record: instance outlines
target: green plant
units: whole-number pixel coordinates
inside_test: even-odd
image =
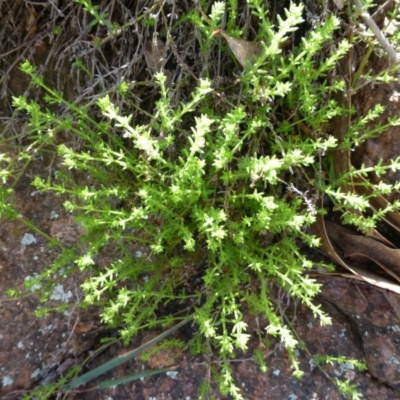
[[[363,362],[357,360],[351,359],[344,357],[322,356],[317,356],[312,358],[313,362],[327,375],[327,371],[324,371],[323,364],[339,365],[339,369],[342,371],[358,369],[359,371],[363,371],[367,370],[367,365]],[[361,394],[358,391],[357,385],[351,384],[349,380],[344,381],[337,378],[334,379],[330,378],[337,386],[340,392],[348,397],[353,400],[357,400],[362,398]]]
[[[358,207],[364,212],[368,206],[368,198],[343,192],[340,188],[355,174],[365,173],[365,168],[340,177],[330,175],[330,157],[324,155],[339,144],[337,139],[327,131],[332,117],[352,113],[331,96],[346,89],[344,80],[329,81],[327,75],[352,47],[345,39],[333,44],[332,38],[341,23],[334,15],[329,16],[302,40],[290,54],[283,54],[281,46],[303,21],[303,7],[293,4],[274,29],[260,0],[248,2],[260,26],[257,39],[267,43],[260,58],[240,76],[241,92],[227,87],[227,99],[205,79],[200,79],[187,100],[173,107],[173,90],[167,87],[166,78],[161,72],[155,75],[160,94],[152,114],[140,109],[135,119],[123,113],[112,101],[112,94],[105,96],[96,102],[103,118],[93,118],[90,107],[79,107],[65,100],[61,94],[46,86],[31,64],[26,61],[21,67],[32,79],[33,84],[46,90],[47,109],[23,96],[14,99],[14,107],[30,114],[31,144],[23,156],[29,160],[45,148],[57,153],[65,169],[54,178],[35,177],[33,185],[39,190],[69,195],[65,206],[85,228],[85,254],[81,256],[76,249],[66,249],[57,261],[28,284],[47,283],[41,300],[46,301],[51,291],[51,278],[58,269],[73,261],[81,270],[91,270],[91,276],[82,286],[85,293],[84,305],[102,305],[102,321],[110,327],[120,326],[121,337],[127,343],[139,330],[184,319],[194,310],[194,318],[198,325],[198,337],[193,340],[192,351],[200,351],[199,338],[205,338],[218,354],[222,362],[218,381],[222,392],[241,399],[240,391],[235,385],[229,360],[237,350],[246,350],[249,337],[243,315],[243,304],[255,315],[262,315],[269,323],[267,333],[281,338],[291,358],[295,375],[302,376],[295,353],[298,342],[276,307],[270,285],[276,285],[309,307],[323,325],[331,320],[313,301],[321,286],[306,273],[314,264],[299,250],[299,242],[315,248],[320,241],[306,229],[315,222],[319,209],[315,200],[321,192],[330,194],[352,222],[367,230],[376,225],[376,217],[355,219],[350,210]],[[223,6],[216,1],[209,20],[190,15],[191,20],[201,29],[200,48],[209,50],[213,42],[211,34],[220,22]],[[378,111],[357,121],[341,146],[348,148],[385,129],[367,130],[366,123],[379,115]],[[105,270],[97,267],[96,258],[106,244],[117,250],[118,255]],[[80,148],[55,143],[54,137],[62,131],[71,132],[79,138]],[[86,6],[99,24],[105,17],[90,2],[78,1]],[[132,253],[132,243],[147,247],[148,254],[139,258]],[[328,57],[320,62],[317,56],[329,42],[332,49]],[[52,110],[59,104],[69,107],[69,116],[59,115]],[[72,171],[88,177],[88,183],[83,185],[74,180]],[[389,168],[400,169],[395,161],[389,166],[379,166],[373,171],[383,171]],[[376,187],[373,196],[398,187]],[[2,211],[6,210],[7,191],[2,193]],[[200,288],[193,288],[198,275],[203,279]],[[162,312],[170,303],[177,312]],[[361,126],[366,129],[361,137],[356,132]],[[2,156],[1,163],[9,163],[9,158]],[[125,92],[128,84],[118,86]]]

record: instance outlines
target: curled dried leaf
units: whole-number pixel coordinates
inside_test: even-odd
[[[222,35],[227,42],[231,50],[243,68],[247,68],[259,58],[262,52],[263,47],[261,42],[253,42],[238,38],[234,38],[228,35],[221,29],[220,29],[213,32],[213,35]]]
[[[387,273],[400,282],[400,250],[391,248],[372,238],[359,235],[341,226],[330,221],[326,221],[325,223],[329,236],[344,252],[347,257],[358,256],[366,257],[374,262],[382,268]]]
[[[389,290],[400,295],[400,285],[372,272],[366,270],[355,266],[351,266],[342,259],[336,251],[333,246],[328,235],[324,219],[322,215],[317,215],[317,221],[312,226],[312,232],[321,239],[321,250],[334,262],[335,262],[347,270],[352,274],[341,274],[342,276],[370,283],[370,284],[380,288]],[[328,230],[333,227],[331,225]]]
[[[34,35],[37,31],[38,27],[37,25],[38,17],[35,8],[30,4],[26,4],[27,9],[28,13],[27,17],[25,21],[25,27],[26,35],[25,39],[27,39]]]
[[[154,40],[148,40],[145,44],[144,49],[144,53],[147,64],[150,70],[154,73],[162,70],[166,62],[167,48],[164,42],[159,39]]]

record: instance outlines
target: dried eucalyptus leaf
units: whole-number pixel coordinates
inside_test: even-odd
[[[145,44],[144,49],[144,53],[147,64],[150,70],[154,73],[161,71],[165,65],[167,52],[167,48],[165,43],[159,39],[155,40],[148,40]]]

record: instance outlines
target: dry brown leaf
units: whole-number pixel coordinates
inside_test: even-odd
[[[333,0],[338,9],[341,10],[344,6],[344,0]]]
[[[145,44],[144,49],[144,53],[147,64],[150,70],[154,73],[162,70],[166,62],[167,48],[164,42],[159,39],[154,40],[148,40]]]
[[[355,266],[354,269],[357,273],[357,275],[342,273],[331,273],[321,272],[310,274],[310,276],[320,275],[323,276],[337,276],[345,278],[359,281],[366,282],[381,289],[385,289],[396,294],[400,294],[400,287],[399,285],[368,271],[363,271]]]
[[[355,270],[354,270],[344,262],[334,249],[331,243],[325,228],[325,224],[323,216],[318,214],[317,216],[317,220],[311,227],[312,232],[321,239],[321,245],[320,250],[324,253],[333,261],[340,265],[354,274],[356,274]]]
[[[226,34],[222,29],[218,29],[211,35],[222,35],[227,42],[231,50],[237,59],[244,69],[248,68],[253,63],[259,58],[262,53],[263,47],[261,42],[253,42],[238,38],[234,38]]]
[[[324,216],[318,215],[317,220],[312,226],[311,228],[314,234],[321,239],[321,249],[330,259],[343,267],[352,273],[352,275],[343,274],[342,276],[345,276],[362,281],[367,282],[379,288],[390,290],[396,293],[400,294],[400,286],[378,275],[347,264],[337,253],[334,249],[327,234],[323,217]]]
[[[34,7],[30,4],[26,4],[27,10],[28,10],[28,14],[27,18],[25,22],[25,29],[26,33],[25,40],[29,38],[35,34],[37,30],[38,26],[37,25],[38,17]]]
[[[358,235],[343,227],[330,221],[326,221],[325,225],[329,236],[334,242],[338,246],[344,251],[346,256],[363,256],[368,258],[377,264],[386,272],[400,282],[400,250],[390,248],[370,237]]]

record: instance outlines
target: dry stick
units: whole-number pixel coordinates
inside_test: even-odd
[[[389,55],[392,63],[399,62],[400,58],[396,52],[385,37],[368,12],[364,10],[363,5],[360,0],[353,0],[364,21],[374,34],[383,48]]]

